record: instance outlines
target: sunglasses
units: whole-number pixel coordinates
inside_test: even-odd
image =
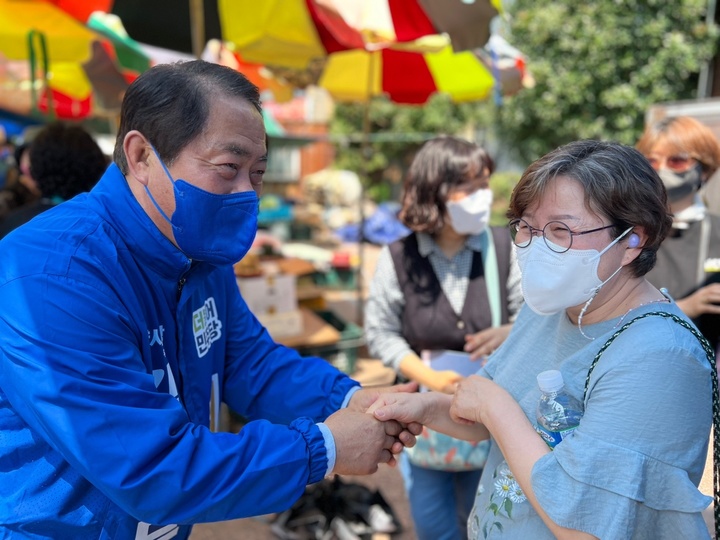
[[[665,167],[675,172],[683,172],[689,169],[697,160],[689,155],[683,154],[669,156],[663,160],[662,158],[654,157],[647,157],[648,161],[653,168],[653,169],[658,170],[661,168],[664,160]]]

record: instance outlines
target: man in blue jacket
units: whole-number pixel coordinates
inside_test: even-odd
[[[250,248],[256,231],[259,192],[268,156],[258,90],[236,71],[200,61],[154,67],[135,80],[124,98],[113,163],[93,190],[58,206],[7,236],[0,244],[0,538],[105,539],[187,539],[193,523],[232,519],[280,511],[293,505],[307,486],[330,474],[370,474],[413,441],[419,427],[379,422],[364,412],[376,396],[319,358],[300,358],[295,351],[276,344],[252,314],[238,292],[232,267]],[[217,432],[219,407],[222,401],[251,420],[238,434]]]

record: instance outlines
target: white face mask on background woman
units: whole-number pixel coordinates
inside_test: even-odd
[[[598,277],[599,258],[633,229],[629,228],[600,252],[595,249],[570,249],[562,253],[558,253],[550,249],[542,237],[535,237],[527,247],[517,249],[517,258],[521,273],[522,289],[525,301],[532,310],[541,315],[550,315],[565,309],[588,302],[600,288],[619,272],[622,266],[604,281]],[[563,250],[559,245],[557,250]]]
[[[446,203],[448,220],[453,229],[459,234],[474,235],[482,233],[487,227],[489,221],[493,197],[492,189],[479,189],[473,193],[457,201],[449,201]]]

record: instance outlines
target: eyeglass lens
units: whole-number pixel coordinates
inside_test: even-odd
[[[512,240],[519,247],[526,247],[530,244],[533,235],[542,233],[545,242],[551,250],[561,253],[570,249],[572,242],[572,236],[570,228],[564,223],[557,221],[550,221],[541,229],[534,228],[522,219],[513,220],[509,225]]]

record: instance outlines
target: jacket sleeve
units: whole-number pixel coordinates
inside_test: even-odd
[[[232,298],[229,316],[230,328],[226,345],[226,364],[223,399],[233,410],[251,419],[263,418],[274,422],[287,424],[299,416],[311,417],[318,423],[340,408],[348,392],[359,384],[325,360],[317,357],[302,357],[293,349],[276,343],[249,309],[235,285],[233,276]]]
[[[307,483],[322,479],[327,463],[323,436],[313,420],[301,417],[305,412],[318,417],[332,405],[320,397],[324,388],[340,398],[343,388],[351,386],[345,377],[318,368],[320,384],[310,385],[311,375],[288,375],[286,385],[306,383],[316,389],[306,405],[300,396],[291,399],[299,417],[288,425],[277,425],[261,419],[239,433],[211,433],[206,427],[191,423],[181,404],[171,396],[157,391],[140,355],[141,332],[119,299],[86,282],[61,276],[41,275],[10,280],[0,288],[0,387],[16,412],[36,436],[46,441],[73,469],[134,518],[154,524],[182,524],[232,519],[281,511],[291,506],[302,494]],[[259,391],[264,410],[271,396]],[[279,393],[279,385],[264,383],[273,394]],[[48,455],[41,458],[58,461],[58,456]],[[259,367],[247,368],[251,376]]]

